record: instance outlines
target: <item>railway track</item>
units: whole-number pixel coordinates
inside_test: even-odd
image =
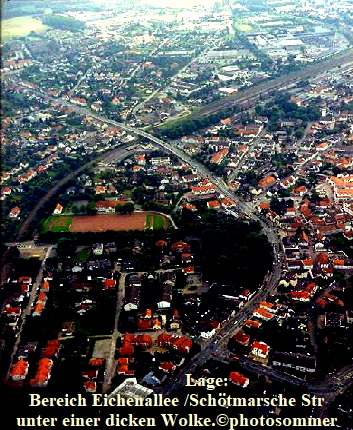
[[[203,117],[231,107],[235,104],[241,105],[247,103],[257,100],[260,96],[265,97],[269,95],[269,92],[276,90],[285,90],[296,84],[301,80],[312,77],[324,71],[332,70],[336,67],[340,67],[353,66],[353,49],[351,48],[345,53],[319,63],[305,67],[305,69],[288,74],[257,85],[247,90],[242,91],[236,94],[228,96],[219,101],[213,102],[203,107],[194,114],[188,117],[187,119],[192,120],[199,119]]]

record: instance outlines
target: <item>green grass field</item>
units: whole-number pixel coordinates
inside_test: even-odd
[[[151,215],[147,215],[146,218],[145,225],[145,229],[154,229],[154,230],[158,229],[162,229],[169,226],[169,220],[161,215],[155,214]]]
[[[153,227],[153,215],[147,215],[146,218],[145,225],[145,229],[152,229]]]
[[[17,17],[4,20],[1,21],[1,41],[5,42],[14,37],[21,37],[28,36],[31,31],[39,32],[43,32],[51,27],[42,24],[41,20],[28,16],[24,16],[20,17]]]
[[[165,218],[160,215],[153,215],[153,229],[160,229],[164,228],[165,222]]]
[[[74,217],[66,215],[62,216],[61,215],[57,216],[53,215],[46,219],[43,224],[42,229],[43,232],[49,231],[56,232],[68,232],[72,223]]]
[[[170,129],[172,127],[176,127],[184,123],[188,118],[196,113],[201,108],[198,107],[191,109],[181,113],[177,117],[173,118],[167,120],[159,126],[160,130],[163,131],[166,129]]]
[[[85,248],[80,250],[76,253],[76,254],[74,258],[75,261],[80,262],[86,262],[89,258],[91,253],[91,249],[89,248]]]

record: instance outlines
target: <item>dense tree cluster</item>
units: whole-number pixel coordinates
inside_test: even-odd
[[[83,30],[85,26],[85,22],[77,20],[71,17],[66,17],[59,15],[47,15],[43,17],[43,23],[52,27],[67,30]]]
[[[167,138],[176,139],[181,137],[192,133],[196,131],[213,125],[218,123],[222,118],[226,118],[231,116],[235,114],[239,110],[237,106],[235,106],[230,109],[220,111],[214,114],[197,119],[186,119],[182,121],[178,122],[178,124],[173,123],[167,124],[162,127],[158,130],[156,130],[156,134],[167,137]]]
[[[268,103],[264,106],[258,105],[255,110],[258,115],[265,116],[269,119],[269,128],[271,128],[270,125],[276,122],[281,119],[297,119],[305,122],[317,120],[320,118],[320,111],[315,102],[306,107],[304,106],[299,106],[292,102],[290,102],[291,95],[288,93],[283,93],[275,96],[274,100]]]
[[[125,214],[130,214],[134,212],[134,204],[132,203],[127,203],[123,205],[118,205],[115,207],[115,211],[116,213]]]
[[[203,217],[202,223],[199,227],[202,244],[201,254],[202,262],[201,266],[202,272],[207,280],[213,282],[247,288],[256,288],[265,276],[266,272],[270,269],[272,260],[272,250],[265,235],[260,234],[261,226],[257,223],[247,223],[236,220],[231,216],[215,212]]]

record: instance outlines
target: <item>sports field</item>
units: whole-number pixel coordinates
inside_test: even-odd
[[[44,233],[46,231],[59,232],[95,232],[111,230],[121,231],[128,230],[162,229],[170,226],[170,222],[168,218],[160,214],[149,212],[136,212],[130,215],[112,214],[102,214],[91,216],[71,216],[63,215],[51,216],[44,221],[42,229]]]
[[[42,227],[42,231],[62,232],[66,232],[70,231],[70,227],[72,223],[73,219],[73,216],[63,215],[57,215],[55,216],[51,216],[45,220]]]
[[[169,220],[165,217],[161,215],[157,214],[148,214],[150,215],[146,215],[145,229],[160,229],[169,226]],[[167,222],[168,224],[165,223]]]

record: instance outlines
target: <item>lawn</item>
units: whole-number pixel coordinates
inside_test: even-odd
[[[176,127],[182,124],[186,121],[188,121],[188,118],[196,113],[200,108],[198,106],[197,108],[189,109],[186,111],[181,112],[180,115],[174,117],[167,120],[162,124],[159,127],[161,131],[175,127]]]
[[[153,227],[153,215],[147,215],[146,218],[145,225],[145,229],[152,229]]]
[[[152,215],[148,215],[146,216],[145,229],[154,229],[154,230],[158,229],[162,229],[169,226],[169,220],[163,216],[158,214],[154,214]]]
[[[160,229],[164,228],[165,222],[165,218],[160,215],[153,215],[153,229]]]
[[[21,37],[29,35],[31,31],[39,32],[43,32],[51,27],[42,24],[41,20],[34,18],[30,16],[23,16],[21,17],[17,17],[4,20],[1,21],[1,41],[5,42],[13,37]]]
[[[89,258],[91,253],[91,249],[89,248],[85,248],[80,250],[76,253],[76,254],[74,258],[75,261],[80,262],[86,262]]]
[[[58,215],[60,216],[55,216],[53,215],[48,218],[43,224],[42,229],[43,232],[49,231],[56,232],[66,232],[70,231],[70,227],[72,223],[74,217],[65,215],[64,216]]]
[[[133,191],[133,189],[124,189],[123,194],[130,197],[132,195]]]

